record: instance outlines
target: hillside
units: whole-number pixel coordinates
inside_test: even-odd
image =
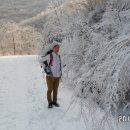
[[[0,21],[4,19],[4,20],[9,21],[13,20],[15,22],[19,22],[25,19],[31,18],[32,17],[36,15],[45,9],[48,5],[49,0],[28,0],[30,1],[24,0],[19,0],[21,1],[15,0],[0,0]]]
[[[19,26],[19,22],[23,21],[23,20],[31,18],[35,16],[45,10],[49,3],[49,0],[28,0],[30,1],[24,0],[4,0],[0,0],[0,55],[25,55],[36,54],[37,52],[37,46],[36,37],[38,37],[36,34],[38,33],[31,27],[30,26],[22,27]]]

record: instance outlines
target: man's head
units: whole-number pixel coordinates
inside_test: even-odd
[[[60,46],[58,42],[53,42],[53,46],[52,49],[54,53],[58,54]]]

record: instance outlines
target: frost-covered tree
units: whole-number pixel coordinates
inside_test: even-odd
[[[98,105],[105,113],[101,120],[96,121],[97,128],[106,122],[102,120],[110,121],[109,118],[112,115],[109,113],[116,113],[120,106],[124,106],[129,103],[130,87],[130,79],[129,81],[130,71],[129,67],[130,61],[130,38],[129,40],[130,32],[130,26],[129,22],[130,18],[129,13],[130,9],[129,7],[130,5],[129,0],[125,0],[125,4],[123,4],[124,0],[120,0],[117,5],[118,0],[113,0],[103,1],[98,0],[96,1],[92,0],[86,1],[88,0],[73,0],[71,1],[67,1],[63,4],[59,5],[59,7],[55,8],[57,13],[53,10],[47,17],[45,24],[43,26],[43,34],[42,54],[44,54],[46,50],[46,46],[51,43],[52,39],[56,37],[56,38],[60,39],[62,43],[60,51],[62,57],[63,67],[63,80],[66,86],[74,88],[74,96],[81,98],[81,107],[85,114],[85,109],[90,108],[89,110],[93,112],[92,113],[96,111],[96,105]],[[93,105],[88,105],[89,100]]]
[[[0,35],[1,39],[0,48],[0,54],[3,55],[7,55],[12,54],[10,55],[25,54],[35,54],[37,49],[37,38],[38,34],[32,27],[28,26],[22,27],[15,23],[8,22],[6,25],[6,23],[0,24],[2,25],[0,29]]]

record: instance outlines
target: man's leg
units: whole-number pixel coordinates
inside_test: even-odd
[[[52,99],[51,95],[53,88],[53,77],[51,76],[46,76],[47,86],[48,88],[47,93],[47,97],[48,103],[52,103]]]
[[[53,93],[53,102],[57,102],[58,89],[59,83],[59,78],[54,78],[54,82]]]

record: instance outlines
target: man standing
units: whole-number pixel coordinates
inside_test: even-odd
[[[47,92],[48,108],[52,108],[53,106],[53,105],[57,107],[59,107],[59,104],[57,102],[57,97],[58,91],[59,81],[61,77],[62,73],[61,66],[61,62],[60,55],[58,55],[59,49],[60,47],[58,43],[56,42],[55,42],[51,45],[53,45],[52,48],[52,53],[47,55],[44,58],[43,56],[42,62],[47,61],[49,67],[51,71],[51,74],[47,74],[46,76],[46,80],[48,89]],[[53,93],[53,97],[52,95]]]

